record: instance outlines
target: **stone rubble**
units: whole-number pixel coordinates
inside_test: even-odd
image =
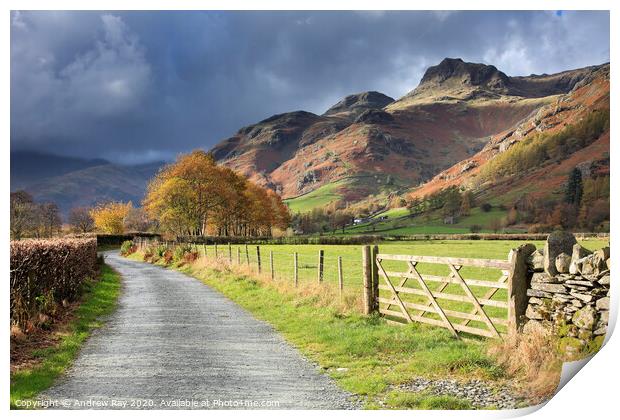
[[[417,378],[408,383],[396,386],[395,388],[401,391],[414,392],[426,392],[432,395],[441,396],[450,396],[468,400],[476,408],[516,409],[521,400],[509,386],[503,386],[499,388],[490,387],[488,384],[481,380],[475,379],[464,382],[460,382],[453,379],[444,379],[434,380],[423,378]]]

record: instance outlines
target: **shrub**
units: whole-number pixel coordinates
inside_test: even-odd
[[[121,255],[126,256],[132,254],[136,252],[137,248],[133,243],[132,241],[124,241],[121,246]]]
[[[70,302],[78,298],[82,290],[82,285],[84,281],[95,276],[97,264],[97,244],[95,238],[85,239],[25,240],[11,242],[10,269],[10,313],[11,323],[21,327],[27,325],[34,316],[43,311],[50,313],[57,304],[62,304],[64,300]]]
[[[163,256],[164,262],[167,265],[171,264],[173,260],[174,255],[172,251],[173,250],[167,249],[164,254]]]
[[[477,233],[481,231],[482,229],[482,227],[480,225],[474,224],[470,226],[470,232],[473,233]]]
[[[180,262],[184,260],[186,252],[187,253],[191,253],[192,251],[192,245],[190,244],[178,244],[174,249],[174,260],[178,262]]]

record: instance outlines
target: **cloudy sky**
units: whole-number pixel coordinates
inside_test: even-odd
[[[178,153],[199,147],[207,149],[239,128],[278,113],[301,109],[320,114],[346,94],[376,89],[397,99],[416,87],[426,68],[448,57],[492,64],[509,75],[555,72],[609,61],[609,14],[605,12],[11,12],[11,149],[34,150],[83,157],[103,157],[119,163],[134,163],[173,158]]]

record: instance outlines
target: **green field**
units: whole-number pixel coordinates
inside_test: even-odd
[[[275,276],[284,279],[292,279],[294,270],[294,252],[298,253],[299,281],[317,281],[319,250],[324,250],[324,282],[338,284],[337,260],[342,257],[344,288],[362,289],[362,269],[361,264],[362,246],[358,245],[260,245],[261,263],[264,272],[270,272],[270,252],[273,256]],[[492,240],[443,240],[441,241],[427,241],[387,242],[379,245],[380,253],[392,254],[458,257],[492,259],[506,259],[510,250],[526,242],[524,241]],[[246,245],[231,245],[232,260],[236,265],[238,257],[243,265],[249,260],[250,266],[255,267],[257,262],[256,245],[248,245],[248,255],[246,260]],[[423,263],[419,268],[428,274],[440,275],[447,274],[444,268]],[[479,270],[463,268],[463,272],[468,275],[479,275],[481,280],[493,279],[497,272],[486,273]],[[588,249],[597,249],[608,244],[603,240],[587,240],[581,243]],[[204,246],[200,245],[196,247],[202,256],[206,250],[207,256],[212,259],[215,255],[215,245]],[[225,244],[218,247],[218,257],[224,260],[228,259],[228,248]],[[402,269],[404,264],[397,262],[386,266],[391,269]],[[541,249],[545,241],[529,241]]]
[[[293,198],[285,200],[284,201],[288,206],[292,213],[303,213],[308,212],[315,208],[322,207],[341,198],[341,194],[338,192],[339,188],[347,184],[348,180],[342,180],[327,184],[326,184],[306,194]]]
[[[271,262],[273,258],[274,276],[280,281],[293,283],[294,273],[294,252],[298,257],[298,279],[301,284],[318,283],[319,249],[324,251],[323,282],[337,287],[339,281],[338,268],[338,258],[342,260],[343,287],[346,292],[362,295],[363,285],[362,246],[350,245],[260,245],[262,273],[271,273]],[[389,242],[379,246],[379,253],[409,255],[456,257],[506,260],[510,250],[524,243],[524,241],[480,240],[446,240],[439,241]],[[248,254],[244,245],[231,245],[232,264],[249,265],[253,270],[257,270],[257,245],[247,246]],[[488,268],[464,267],[459,271],[463,278],[496,282],[502,275],[501,270]],[[423,275],[440,276],[444,277],[450,274],[450,268],[443,264],[419,263],[416,268]],[[475,309],[472,303],[441,299],[436,299],[442,308],[460,312],[470,312]],[[407,263],[402,261],[384,261],[383,266],[386,271],[403,273],[408,271]],[[507,312],[505,308],[488,306],[484,309],[490,317],[506,320]],[[460,285],[450,284],[442,292],[450,294],[464,296],[466,292]],[[597,249],[606,245],[607,241],[595,240],[581,242],[586,248]],[[406,301],[416,304],[426,304],[427,300],[425,296],[406,295]],[[482,298],[490,289],[486,287],[470,286],[472,293],[478,298]],[[218,246],[218,258],[227,261],[229,257],[228,246]],[[507,297],[506,289],[500,289],[493,295],[493,300],[505,302]],[[420,286],[415,279],[408,279],[405,286],[420,290]],[[215,258],[215,246],[206,246],[206,254],[210,258]],[[434,291],[441,285],[441,281],[431,280],[427,284]],[[471,321],[468,325],[478,328],[486,328],[481,322]],[[390,298],[390,292],[381,289],[379,297]],[[544,241],[530,241],[540,248],[544,247]],[[439,320],[438,315],[428,313],[424,316]],[[497,331],[506,332],[505,326],[499,325]],[[205,247],[200,245],[199,252],[204,255]],[[393,283],[399,283],[400,279],[394,278]],[[453,321],[459,322],[459,319],[448,317]],[[393,306],[389,308],[398,311],[397,307]],[[385,284],[382,277],[379,284]]]
[[[495,219],[501,219],[506,216],[507,211],[497,208],[493,208],[488,212],[484,212],[479,208],[474,208],[470,211],[470,215],[459,218],[455,224],[444,224],[441,215],[437,212],[431,213],[427,216],[409,217],[409,211],[405,208],[394,208],[373,216],[374,221],[350,227],[345,229],[345,235],[358,234],[410,235],[417,234],[457,234],[470,233],[472,225],[477,225],[482,228],[479,232],[488,233],[492,233],[491,222]],[[504,233],[518,233],[523,231],[512,229],[508,229]],[[377,220],[383,216],[387,216],[387,220]]]

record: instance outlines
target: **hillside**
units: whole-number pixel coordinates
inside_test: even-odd
[[[553,102],[540,108],[536,113],[525,119],[517,125],[495,135],[483,149],[468,159],[458,163],[436,175],[433,179],[414,189],[409,194],[409,198],[422,197],[452,185],[475,190],[482,199],[501,204],[510,204],[522,194],[529,193],[541,197],[556,198],[561,194],[569,173],[574,167],[579,167],[585,178],[609,173],[609,128],[604,129],[588,142],[569,147],[565,142],[558,146],[564,152],[538,159],[529,165],[519,165],[518,170],[505,168],[511,160],[525,161],[526,157],[523,153],[516,157],[517,149],[547,141],[554,135],[563,137],[566,129],[577,126],[597,112],[609,112],[609,64],[593,68],[590,68],[586,78],[575,84],[569,93],[557,96]],[[585,135],[570,136],[584,140]]]
[[[10,155],[10,185],[11,191],[22,188],[35,182],[52,177],[63,175],[67,173],[91,167],[109,164],[106,160],[100,159],[84,159],[62,156],[31,151],[12,151]]]
[[[556,106],[558,99],[580,85],[589,84],[599,67],[592,67],[548,75],[520,77],[509,77],[493,66],[464,62],[459,59],[447,59],[427,70],[417,88],[396,101],[375,91],[347,96],[321,115],[300,111],[277,115],[242,129],[212,148],[216,158],[222,163],[279,192],[296,208],[310,209],[307,203],[317,202],[322,206],[332,201],[358,202],[371,195],[400,193],[433,180],[438,174],[475,156],[486,148],[490,142],[535,116],[543,108]],[[328,191],[330,200],[316,200],[319,191]]]
[[[128,166],[112,164],[103,160],[84,160],[51,155],[39,154],[28,156],[30,153],[11,154],[11,190],[24,189],[34,196],[35,201],[42,202],[55,202],[65,217],[71,208],[81,206],[92,206],[100,202],[113,201],[131,201],[138,206],[142,201],[147,183],[164,163],[158,162],[148,164]],[[21,173],[29,175],[22,177]]]

